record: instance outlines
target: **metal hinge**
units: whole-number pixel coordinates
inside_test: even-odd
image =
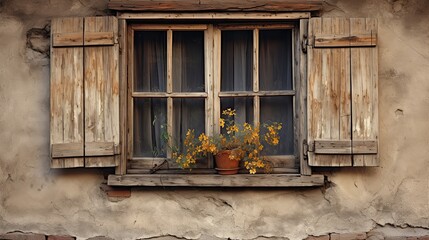
[[[157,164],[153,164],[155,165],[150,169],[150,174],[154,174],[155,173],[159,170],[165,165],[167,165],[167,170],[169,167],[168,162],[169,161],[165,159],[162,163],[158,165]]]
[[[302,150],[303,148],[303,153],[304,159],[308,159],[308,145],[306,140],[304,138],[303,142],[303,146]]]
[[[303,154],[304,158],[308,159],[308,152],[314,152],[314,141],[309,143],[308,143],[306,139],[304,139],[303,144]]]
[[[304,34],[303,37],[303,39],[301,43],[301,48],[303,53],[307,53],[308,39],[308,38],[307,34]]]

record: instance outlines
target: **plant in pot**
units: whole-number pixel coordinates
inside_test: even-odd
[[[279,132],[282,128],[282,124],[275,122],[261,124],[267,130],[261,135],[261,125],[252,125],[248,123],[237,124],[234,119],[236,112],[232,109],[227,109],[222,112],[222,118],[219,119],[219,124],[222,129],[220,134],[216,134],[213,136],[208,136],[203,133],[196,137],[193,129],[188,129],[181,151],[174,147],[172,157],[182,168],[192,168],[196,164],[198,160],[208,156],[210,153],[214,156],[216,163],[216,168],[219,174],[234,174],[238,172],[240,160],[244,167],[248,170],[250,174],[255,174],[258,169],[265,169],[265,172],[269,172],[271,166],[261,154],[265,144],[274,145],[278,145],[280,140]]]

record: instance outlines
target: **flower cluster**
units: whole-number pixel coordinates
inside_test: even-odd
[[[216,155],[219,151],[226,150],[232,150],[229,158],[232,160],[243,161],[244,166],[251,174],[255,174],[258,169],[264,169],[267,171],[271,166],[261,154],[264,147],[264,143],[275,146],[279,144],[280,139],[279,132],[282,128],[282,124],[275,122],[271,124],[265,124],[261,125],[268,131],[261,136],[259,124],[254,126],[248,123],[236,124],[234,118],[236,111],[229,108],[222,112],[222,117],[218,121],[223,133],[215,136],[208,136],[203,133],[196,138],[193,130],[189,129],[186,135],[184,142],[183,152],[173,151],[173,159],[183,168],[189,168],[196,164],[197,159],[201,158],[210,154]]]

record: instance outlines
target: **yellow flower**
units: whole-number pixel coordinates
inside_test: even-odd
[[[220,118],[219,122],[221,127],[224,128],[225,122],[226,121],[222,118]]]
[[[227,129],[227,133],[230,134],[232,132],[238,132],[239,130],[237,126],[235,125],[231,125],[233,126],[228,126]]]
[[[279,139],[277,138],[273,138],[272,140],[272,144],[275,145],[277,145],[279,143]]]
[[[222,114],[228,116],[232,116],[236,115],[236,111],[234,108],[234,110],[230,108],[227,109],[222,112]]]

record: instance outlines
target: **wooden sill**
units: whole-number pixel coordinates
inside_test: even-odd
[[[257,174],[253,175],[247,174],[225,175],[213,174],[127,174],[125,175],[109,175],[108,180],[108,185],[113,186],[149,186],[154,187],[158,186],[171,187],[191,187],[189,186],[198,187],[307,187],[322,186],[324,183],[324,175],[315,175],[307,176],[295,174]]]

